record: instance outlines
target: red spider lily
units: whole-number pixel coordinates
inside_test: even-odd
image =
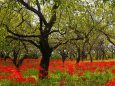
[[[14,70],[14,68],[9,66],[1,66],[0,68],[0,72],[5,72],[12,73],[12,70]]]
[[[60,86],[65,86],[66,85],[65,81],[66,83],[66,79],[62,79],[60,82]]]
[[[45,69],[39,66],[36,66],[36,69],[40,70],[44,70]]]
[[[38,76],[38,77],[43,75],[40,73],[36,75]]]
[[[61,67],[62,66],[58,67],[58,71],[62,72],[65,71],[64,67],[63,66]],[[56,67],[56,69],[57,69],[57,68]]]
[[[106,86],[115,86],[115,82],[110,82],[105,85]]]
[[[111,72],[115,74],[115,69],[112,69]]]
[[[104,69],[100,69],[98,70],[96,71],[98,72],[104,72]]]
[[[21,78],[13,79],[14,82],[23,82],[21,83],[28,82],[35,83],[36,82],[35,78],[31,77],[26,77],[28,78]]]
[[[76,72],[74,67],[71,63],[71,66],[69,63],[67,72],[71,75],[75,74]]]
[[[81,72],[77,75],[80,76],[78,77],[83,76],[84,73],[82,72]]]
[[[0,77],[0,81],[2,79],[7,79],[7,77],[3,75],[1,75]]]
[[[56,72],[52,69],[50,69],[50,72],[52,73]]]
[[[37,74],[38,77],[43,76],[40,72],[39,74]],[[47,80],[50,76],[48,75],[46,76]]]
[[[115,86],[115,77],[113,77],[112,80],[111,80],[104,86]]]
[[[76,74],[74,73],[78,73],[78,76],[83,76],[83,72],[87,71],[96,72],[107,72],[106,70],[107,68],[107,70],[112,68],[115,64],[115,62],[91,62],[93,63],[87,62],[81,62],[78,64],[74,64],[76,63],[75,61],[71,61],[69,60],[65,61],[64,65],[63,65],[61,60],[57,59],[53,60],[55,59],[51,60],[49,67],[50,72],[53,73],[56,71],[63,72],[65,71],[71,75]],[[30,77],[31,78],[23,78],[22,74],[20,73],[22,72],[17,71],[10,60],[7,60],[7,65],[9,66],[1,66],[4,64],[2,64],[4,60],[0,63],[0,72],[4,72],[12,75],[8,76],[4,75],[0,75],[0,79],[15,79],[15,81],[22,82],[29,82],[33,81],[34,83],[34,78]],[[20,71],[29,69],[30,68],[35,68],[39,70],[45,70],[39,66],[36,65],[38,65],[38,61],[41,61],[39,60],[27,59],[25,60],[24,61],[24,62],[20,69]],[[113,73],[115,73],[115,69],[114,69],[110,71]],[[38,74],[38,76],[43,76],[40,74]],[[114,81],[110,82],[110,83],[114,83],[112,82]],[[83,80],[85,80],[84,78]],[[49,76],[48,77],[49,79]]]
[[[89,69],[91,72],[95,72],[97,68],[96,67],[92,67]]]
[[[25,78],[25,82],[29,82],[33,83],[36,82],[35,78],[31,77],[27,77],[29,78]]]
[[[22,80],[23,78],[21,72],[20,72],[16,70],[14,70],[14,72],[7,78],[10,79],[18,79]]]

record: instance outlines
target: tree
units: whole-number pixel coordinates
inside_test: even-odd
[[[94,33],[96,34],[95,31],[100,33],[106,35],[105,31],[107,30],[108,32],[108,27],[112,25],[113,27],[113,20],[114,22],[113,16],[114,12],[113,12],[112,8],[109,7],[111,3],[110,4],[108,0],[106,3],[108,4],[104,4],[103,1],[93,1],[91,2],[79,0],[52,0],[30,0],[32,1],[26,0],[18,0],[10,1],[10,2],[6,0],[7,3],[1,5],[3,9],[1,13],[6,15],[5,18],[2,14],[1,17],[2,17],[0,21],[1,22],[1,26],[6,29],[9,34],[5,37],[7,38],[20,41],[27,42],[35,46],[39,49],[42,54],[42,58],[40,64],[40,66],[45,70],[40,70],[39,72],[41,76],[40,75],[40,79],[43,79],[47,77],[48,73],[48,69],[51,55],[53,51],[54,50],[61,45],[69,42],[75,40],[81,40],[83,41],[76,42],[78,53],[78,60],[79,60],[81,52],[84,54],[88,44],[91,41],[89,41]],[[106,6],[106,9],[104,9],[104,6]],[[110,12],[112,12],[112,15],[110,15]],[[110,37],[110,35],[105,37]],[[109,20],[112,19],[111,21]]]
[[[49,63],[52,51],[56,49],[59,46],[64,43],[66,43],[70,40],[78,40],[83,38],[81,37],[77,37],[73,39],[69,38],[70,39],[65,40],[65,42],[61,41],[57,42],[58,43],[54,45],[54,43],[49,43],[52,34],[55,33],[61,34],[59,30],[55,30],[57,29],[56,25],[57,11],[57,9],[59,13],[61,13],[58,9],[62,7],[64,2],[65,6],[67,4],[63,1],[57,0],[51,1],[53,0],[43,0],[45,1],[39,0],[41,1],[37,0],[31,1],[18,0],[16,1],[8,2],[8,4],[5,4],[10,8],[8,12],[5,14],[9,13],[9,16],[7,16],[8,19],[5,19],[8,20],[9,18],[9,20],[10,21],[6,21],[2,22],[2,24],[10,34],[6,37],[14,40],[18,40],[21,41],[28,42],[33,45],[40,49],[40,50],[42,54],[42,58],[40,63],[40,67],[44,69],[45,70],[40,70],[39,73],[43,75],[39,78],[42,79],[47,78],[48,72]],[[36,18],[38,19],[37,22],[33,22],[34,18]],[[32,29],[33,31],[35,28],[36,32],[34,31],[32,34]],[[26,30],[29,28],[31,30]],[[28,20],[27,17],[30,17]],[[17,20],[19,21],[16,22],[16,20]],[[15,17],[18,16],[17,18]],[[31,34],[28,33],[30,33],[31,31]],[[15,24],[14,22],[15,21]],[[36,24],[33,24],[34,23]],[[59,38],[59,35],[58,36]]]

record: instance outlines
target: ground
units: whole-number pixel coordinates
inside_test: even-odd
[[[66,60],[64,64],[62,63],[61,59],[51,59],[50,65],[49,68],[49,74],[48,79],[44,80],[39,80],[38,77],[41,74],[38,74],[39,70],[40,69],[42,69],[37,65],[39,65],[40,59],[25,59],[22,65],[19,70],[17,70],[10,59],[7,59],[6,62],[2,59],[0,59],[0,85],[3,86],[9,86],[13,85],[18,86],[54,86],[104,86],[102,85],[109,86],[115,86],[115,60],[111,60],[95,61],[91,63],[92,62],[86,61],[78,63],[77,64],[75,60]]]

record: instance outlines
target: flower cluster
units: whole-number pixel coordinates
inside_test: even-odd
[[[61,72],[65,72],[72,76],[72,75],[76,74],[79,77],[83,76],[85,72],[89,71],[93,73],[102,72],[108,73],[109,70],[112,74],[115,74],[115,68],[114,70],[115,62],[115,61],[107,62],[81,62],[77,64],[76,63],[73,59],[73,61],[69,60],[65,61],[64,65],[60,59],[54,59],[50,61],[49,68],[49,72],[51,73],[55,73],[57,71]],[[16,81],[19,82],[36,82],[36,79],[30,76],[26,77],[23,77],[22,71],[27,71],[29,69],[34,68],[39,71],[40,70],[45,70],[39,66],[38,65],[40,61],[39,59],[35,60],[37,59],[25,59],[23,65],[19,68],[21,69],[16,69],[14,65],[13,67],[13,65],[8,59],[7,62],[4,67],[3,61],[1,61],[0,66],[0,79],[9,79],[16,82]],[[115,86],[115,77],[113,79],[106,84],[106,86]],[[61,84],[62,84],[66,81],[64,80],[66,79],[62,80]],[[36,77],[40,76],[40,73],[36,75]],[[114,84],[114,85],[110,85],[113,84]]]

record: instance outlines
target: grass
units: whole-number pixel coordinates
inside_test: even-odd
[[[15,82],[9,79],[0,79],[0,86],[64,86],[64,85],[60,85],[62,84],[66,84],[65,85],[66,86],[105,86],[105,84],[109,81],[114,77],[115,77],[115,74],[110,71],[113,69],[115,69],[115,65],[111,64],[111,62],[108,64],[113,66],[110,68],[109,69],[107,65],[106,67],[106,65],[106,63],[104,63],[105,65],[99,66],[101,67],[97,67],[96,72],[92,72],[89,70],[82,70],[82,68],[76,68],[76,70],[80,70],[74,73],[75,74],[70,74],[66,71],[69,65],[67,64],[73,64],[74,61],[70,62],[70,61],[65,63],[65,68],[66,68],[65,70],[61,72],[57,69],[53,69],[56,71],[52,72],[49,72],[49,79],[41,80],[39,80],[37,75],[38,75],[39,70],[32,66],[34,66],[38,64],[38,63],[33,60],[31,61],[30,62],[32,62],[31,67],[29,62],[30,61],[25,62],[25,67],[30,67],[25,70],[21,70],[22,74],[22,75],[24,78],[31,77],[35,78],[36,82]],[[55,68],[61,67],[62,62],[58,61],[60,60],[53,60],[54,62],[51,63],[50,65],[51,65]],[[90,64],[88,65],[80,63],[82,67],[89,68],[93,66]],[[0,76],[3,75],[8,75],[7,73],[1,72],[0,71]],[[99,72],[100,69],[103,69],[104,67],[104,71]],[[58,62],[55,65],[55,61]],[[111,60],[112,62],[115,61],[115,60]],[[109,61],[104,60],[106,61],[103,62],[107,62]],[[100,62],[102,61],[97,61]],[[99,65],[94,65],[97,66]]]

